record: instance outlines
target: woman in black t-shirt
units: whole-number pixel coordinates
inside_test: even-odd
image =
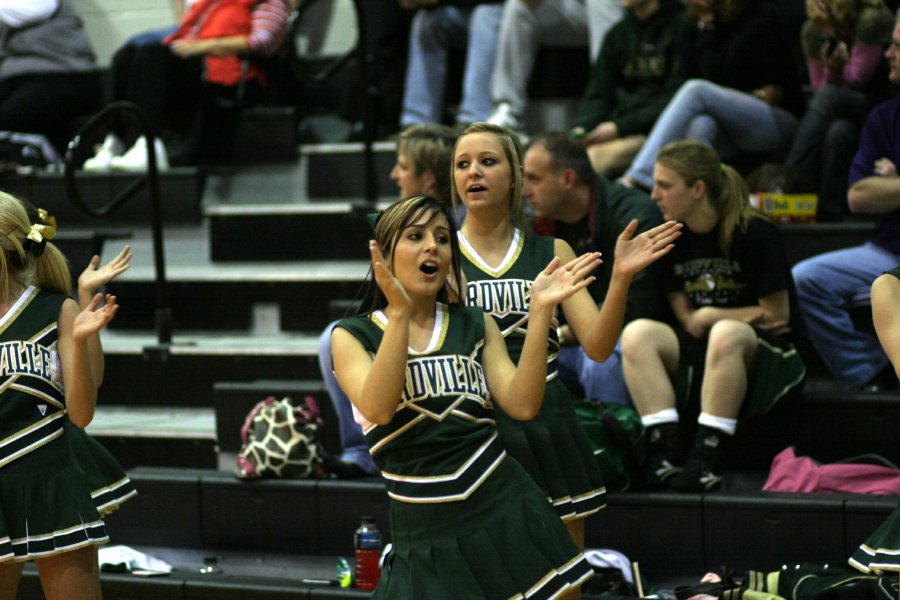
[[[791,276],[779,230],[765,215],[749,206],[747,185],[734,169],[723,164],[711,146],[693,140],[671,143],[661,150],[655,164],[652,198],[658,203],[665,219],[684,222],[685,228],[673,251],[660,262],[659,268],[677,323],[670,324],[644,319],[631,322],[623,332],[622,343],[626,384],[648,432],[649,451],[645,467],[646,484],[658,487],[667,484],[678,491],[707,491],[719,487],[722,477],[722,449],[734,433],[738,419],[765,412],[784,395],[799,388],[806,371],[791,339],[800,325]],[[696,440],[685,461],[679,438],[679,413],[700,403]]]

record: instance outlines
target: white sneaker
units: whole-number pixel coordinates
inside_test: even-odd
[[[509,129],[516,133],[520,138],[523,143],[527,143],[527,135],[524,130],[522,118],[514,112],[510,104],[505,102],[501,102],[495,108],[487,120],[487,122]]]
[[[111,132],[106,137],[102,144],[95,146],[95,155],[85,161],[82,167],[84,171],[97,172],[110,171],[112,159],[120,155],[124,150],[124,145],[120,138]]]
[[[142,136],[135,141],[132,147],[120,156],[113,157],[111,161],[111,168],[115,170],[134,172],[143,172],[147,170],[148,166],[148,156],[146,148],[146,138]],[[154,138],[154,145],[156,157],[157,168],[160,172],[169,168],[167,152],[162,140],[158,138]]]

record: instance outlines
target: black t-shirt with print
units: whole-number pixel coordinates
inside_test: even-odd
[[[784,248],[782,236],[776,225],[766,218],[752,218],[745,231],[735,228],[730,255],[726,256],[718,242],[718,226],[709,233],[698,234],[685,227],[672,252],[664,258],[660,268],[664,288],[667,292],[684,291],[695,308],[706,306],[732,308],[759,304],[757,299],[788,289],[790,297],[790,327],[796,333],[795,327],[802,327],[791,274]]]

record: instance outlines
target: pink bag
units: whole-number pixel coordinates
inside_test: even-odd
[[[789,447],[777,454],[773,460],[768,478],[762,491],[779,492],[829,492],[865,494],[900,495],[900,470],[895,467],[872,464],[844,462],[840,463],[820,464],[809,457],[796,457],[794,447]]]

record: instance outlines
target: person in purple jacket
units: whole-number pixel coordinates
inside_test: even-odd
[[[896,384],[886,356],[875,334],[856,330],[846,309],[850,299],[861,290],[867,290],[879,275],[900,264],[900,178],[897,167],[900,163],[900,95],[876,105],[867,117],[850,170],[848,201],[852,213],[878,216],[878,223],[874,238],[862,245],[818,255],[798,263],[792,268],[800,304],[812,342],[834,376],[849,388],[864,389],[886,384],[881,376],[886,367],[892,384]],[[890,45],[885,53],[889,66],[889,79],[892,84],[900,84],[900,12],[896,17]]]

